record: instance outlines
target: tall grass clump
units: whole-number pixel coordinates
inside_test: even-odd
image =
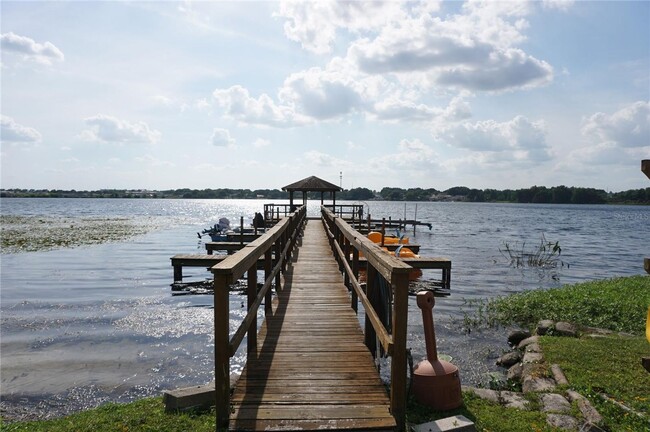
[[[543,269],[556,268],[559,264],[562,268],[564,264],[559,258],[562,251],[558,240],[554,243],[547,240],[542,233],[539,244],[528,249],[526,247],[526,242],[521,243],[517,242],[512,243],[504,241],[502,248],[499,248],[500,253],[509,261],[510,265],[517,268],[524,267],[530,267]]]
[[[491,323],[497,322],[505,325],[514,323],[531,328],[540,320],[544,319],[568,321],[580,325],[638,334],[644,334],[647,310],[650,303],[650,276],[640,276],[625,277],[581,283],[552,289],[530,291],[489,300],[485,308],[486,322]]]

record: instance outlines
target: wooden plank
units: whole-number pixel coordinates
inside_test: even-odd
[[[275,431],[298,430],[351,430],[349,431],[385,430],[389,431],[394,429],[395,425],[387,425],[386,419],[365,419],[361,421],[357,419],[332,419],[327,423],[317,420],[297,420],[293,419],[287,420],[274,420],[270,421],[266,420],[246,419],[231,421],[231,429],[242,431]]]
[[[375,368],[373,357],[363,343],[363,336],[358,318],[350,306],[350,295],[343,283],[343,278],[331,254],[331,250],[320,221],[308,221],[301,245],[292,258],[292,263],[284,274],[283,286],[273,303],[273,313],[267,316],[258,335],[258,354],[249,359],[236,386],[231,400],[233,409],[230,418],[230,430],[326,429],[373,430],[390,430],[395,428],[395,421],[390,412],[390,400],[385,386]]]

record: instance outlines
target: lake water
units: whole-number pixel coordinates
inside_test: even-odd
[[[128,241],[41,252],[6,254],[1,256],[0,297],[1,408],[5,416],[54,416],[111,401],[129,401],[143,396],[160,395],[161,390],[207,383],[213,380],[213,313],[211,296],[171,296],[172,269],[168,258],[179,253],[204,253],[204,248],[195,234],[225,216],[234,222],[244,215],[247,225],[266,200],[176,200],[2,199],[2,215],[81,217],[123,217],[158,228]],[[417,219],[434,224],[432,230],[420,226],[411,241],[421,244],[420,255],[451,257],[453,267],[451,297],[437,299],[434,315],[439,353],[451,356],[460,369],[462,384],[475,385],[487,382],[489,374],[500,370],[493,363],[506,348],[505,331],[485,330],[466,333],[462,327],[463,310],[469,310],[466,301],[602,278],[643,274],[643,257],[650,253],[650,207],[441,203],[417,203]],[[566,265],[552,272],[513,268],[499,250],[504,243],[537,246],[542,235],[562,247],[561,259]],[[409,345],[416,361],[425,356],[420,310],[411,296],[409,308]],[[364,202],[373,217],[415,218],[416,203]],[[243,315],[243,296],[231,295],[231,328],[235,328]],[[187,279],[201,280],[211,276],[203,268],[185,268]],[[426,270],[419,284],[426,286],[439,274]],[[233,371],[241,368],[245,355],[239,353],[233,360]],[[309,202],[309,214],[317,215],[319,202]]]

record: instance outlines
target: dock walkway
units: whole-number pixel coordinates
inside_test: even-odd
[[[257,354],[249,357],[231,398],[230,430],[394,430],[397,424],[390,412],[390,399],[375,367],[373,359],[365,344],[358,317],[350,306],[350,298],[343,277],[333,256],[321,220],[309,220],[306,224],[302,240],[284,274],[285,284],[275,300],[274,313],[266,317],[259,334]]]

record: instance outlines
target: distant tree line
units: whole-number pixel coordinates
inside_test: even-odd
[[[650,205],[650,188],[631,190],[614,193],[609,193],[600,189],[562,186],[553,187],[535,186],[528,188],[513,190],[477,189],[460,186],[441,191],[431,188],[401,188],[385,187],[378,191],[374,191],[367,188],[355,188],[337,192],[336,199],[357,201],[374,200],[401,201],[450,201],[575,204],[639,204]],[[133,190],[105,189],[94,191],[15,189],[0,189],[0,197],[67,198],[151,198],[186,199],[253,199],[280,200],[289,198],[288,192],[275,189],[205,189],[201,190],[185,188],[156,191],[148,190]],[[307,195],[311,199],[320,199],[321,193],[311,192]],[[325,193],[325,199],[330,200],[330,193]]]

